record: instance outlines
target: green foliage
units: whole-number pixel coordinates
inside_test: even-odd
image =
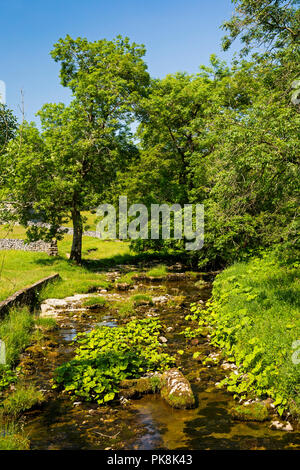
[[[238,263],[227,269],[215,279],[213,290],[213,298],[208,304],[208,309],[196,309],[196,313],[203,322],[207,322],[214,327],[211,336],[211,342],[222,349],[228,360],[236,363],[238,370],[232,373],[220,383],[230,391],[244,398],[248,395],[273,398],[280,415],[287,409],[298,415],[300,410],[299,394],[300,372],[299,365],[292,362],[293,348],[293,342],[300,338],[299,273],[299,266],[295,265],[285,266],[280,263],[275,254],[266,254],[260,258],[255,258],[246,263]]]
[[[229,32],[229,36],[223,37],[223,49],[228,49],[234,40],[240,36],[241,40],[245,45],[243,53],[249,52],[255,45],[261,47],[262,43],[269,48],[272,45],[279,49],[292,43],[296,43],[300,38],[300,22],[299,9],[297,9],[298,0],[287,1],[285,0],[263,0],[259,1],[255,0],[232,0],[236,7],[231,19],[223,23],[223,28]]]
[[[20,383],[13,392],[9,394],[7,398],[1,403],[1,407],[0,411],[5,415],[16,417],[25,411],[29,410],[35,406],[40,405],[44,400],[43,394],[32,385],[24,387]]]
[[[117,281],[119,283],[124,283],[128,284],[133,285],[135,281],[134,281],[133,277],[138,274],[136,273],[138,272],[134,271],[122,275]]]
[[[130,299],[129,301],[123,302],[121,306],[119,308],[118,313],[121,318],[127,318],[133,315],[135,310],[134,311],[134,306],[132,301]]]
[[[266,405],[259,403],[250,403],[252,404],[234,406],[230,411],[231,416],[236,419],[243,421],[258,421],[262,422],[265,421],[269,418],[269,414]]]
[[[10,385],[16,382],[17,378],[15,371],[14,371],[7,365],[2,365],[1,363],[0,368],[0,393],[4,390]]]
[[[34,318],[27,307],[24,308],[12,309],[4,319],[0,321],[0,338],[5,342],[6,352],[6,364],[10,366],[15,365],[19,358],[20,353],[30,344],[32,331],[34,326]]]
[[[118,385],[121,380],[132,378],[137,378],[148,372],[157,370],[161,371],[166,369],[175,361],[167,354],[162,352],[158,339],[161,326],[158,320],[154,319],[132,320],[124,326],[115,328],[100,327],[90,332],[77,335],[76,343],[77,345],[75,358],[57,369],[54,377],[55,387],[62,386],[68,392],[74,396],[87,401],[95,401],[100,404],[113,400],[118,390]]]
[[[83,305],[83,306],[88,307],[97,307],[95,306],[103,307],[108,306],[108,301],[103,297],[97,296],[99,297],[93,296],[84,300]]]
[[[152,297],[146,294],[137,294],[132,296],[131,296],[130,300],[132,301],[135,306],[143,305],[143,304],[147,303],[151,305],[153,304],[152,299]]]
[[[22,430],[19,425],[12,421],[6,421],[8,420],[2,421],[0,418],[0,427],[1,431],[0,438],[0,450],[28,450],[30,446],[30,442],[28,438]]]
[[[159,265],[155,267],[150,269],[147,271],[147,275],[151,277],[162,277],[166,276],[167,272],[167,267],[164,265]]]
[[[37,328],[43,330],[41,331],[49,332],[54,330],[57,329],[58,326],[56,320],[53,318],[49,318],[39,317],[35,319],[35,324]]]

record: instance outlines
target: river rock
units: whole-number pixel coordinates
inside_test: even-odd
[[[165,336],[161,336],[158,338],[161,343],[163,343],[163,344],[168,342],[167,338],[163,337]]]
[[[120,291],[126,291],[130,289],[131,287],[131,285],[127,283],[117,283],[116,285],[116,289],[118,289]]]
[[[162,375],[161,388],[161,396],[168,404],[174,408],[184,409],[193,407],[195,403],[195,399],[189,382],[178,369],[174,368],[167,371]]]
[[[229,410],[229,414],[231,415],[233,419],[243,421],[257,421],[261,422],[265,421],[269,419],[269,414],[267,406],[262,402],[248,402],[243,403],[242,405],[238,405],[234,406]]]
[[[156,296],[158,297],[153,297],[152,299],[153,303],[161,303],[166,302],[168,301],[168,297],[166,296]]]
[[[284,431],[290,432],[294,430],[293,429],[292,425],[288,422],[286,424],[279,421],[272,421],[270,427],[272,429]]]

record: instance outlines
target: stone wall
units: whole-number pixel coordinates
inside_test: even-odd
[[[7,314],[12,307],[27,305],[31,309],[33,309],[38,299],[38,294],[42,288],[48,283],[52,281],[56,280],[60,277],[58,273],[56,273],[41,280],[30,286],[20,290],[15,293],[0,303],[0,318]]]
[[[34,242],[29,243],[25,243],[24,240],[18,239],[0,239],[0,250],[18,250],[36,252],[44,252],[51,256],[58,256],[58,251],[57,244],[56,240],[48,243],[41,240]]]

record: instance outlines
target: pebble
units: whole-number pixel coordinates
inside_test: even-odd
[[[165,336],[160,336],[159,339],[160,342],[163,343],[167,343],[168,342],[167,338],[163,337]]]
[[[282,424],[280,421],[272,421],[270,427],[270,428],[278,430],[287,431],[293,431],[293,429],[292,425],[288,422],[287,421],[286,426],[283,422]]]

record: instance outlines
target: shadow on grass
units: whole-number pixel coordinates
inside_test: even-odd
[[[170,263],[180,262],[193,265],[188,261],[191,261],[185,252],[180,252],[174,253],[162,252],[147,252],[143,253],[134,253],[130,254],[116,255],[109,257],[101,259],[95,260],[84,259],[82,262],[82,266],[91,271],[97,271],[112,267],[119,265],[126,265],[130,264],[137,265],[143,265],[149,263],[156,262],[163,263]]]

